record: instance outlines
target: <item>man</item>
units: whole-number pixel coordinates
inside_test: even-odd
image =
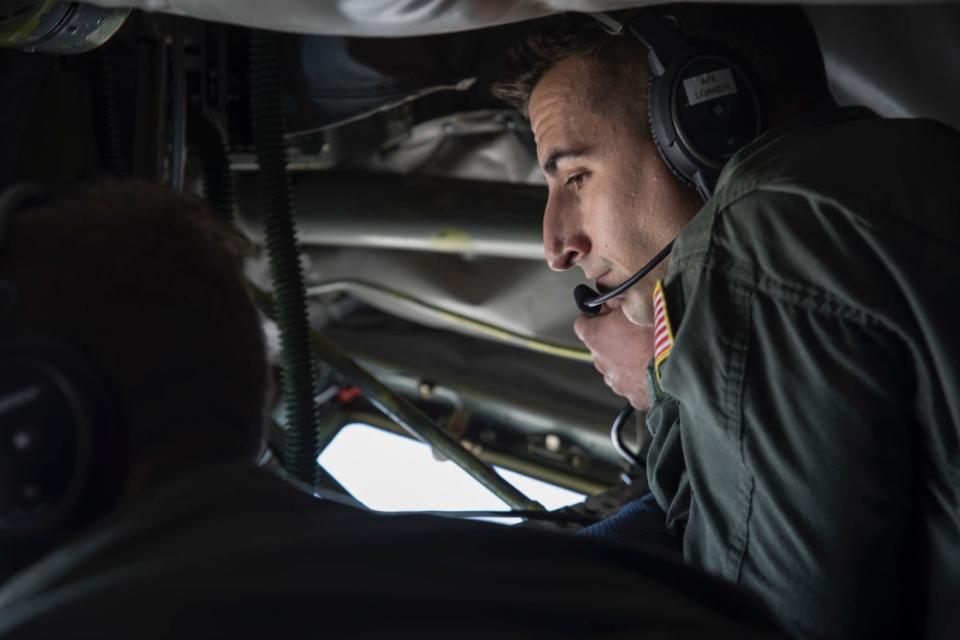
[[[578,332],[599,352],[599,323],[612,323],[620,311],[634,324],[650,327],[656,315],[667,337],[649,371],[651,406],[647,422],[653,438],[647,462],[650,485],[689,562],[756,590],[793,632],[806,637],[953,637],[960,626],[956,605],[960,598],[960,351],[956,337],[960,304],[953,289],[960,278],[960,222],[952,192],[960,167],[960,135],[931,121],[885,121],[862,109],[837,109],[828,94],[822,60],[811,28],[799,9],[686,5],[667,8],[685,39],[714,41],[753,63],[768,108],[769,130],[730,159],[706,204],[671,174],[658,154],[646,125],[647,51],[633,38],[608,36],[587,16],[556,22],[512,52],[513,66],[496,92],[528,115],[549,190],[543,221],[546,262],[557,271],[578,266],[604,290],[621,283],[676,237],[670,261],[621,297],[609,314],[578,322]],[[655,312],[654,285],[662,278],[663,286]]]
[[[246,291],[233,235],[220,228],[198,200],[138,183],[81,188],[58,198],[27,202],[8,216],[0,252],[0,281],[15,294],[4,312],[3,337],[9,343],[40,333],[79,353],[112,384],[127,441],[122,487],[106,487],[117,501],[84,519],[84,525],[27,541],[32,558],[11,557],[25,548],[0,536],[0,558],[23,569],[0,586],[0,638],[94,637],[105,638],[313,637],[319,632],[334,637],[452,637],[475,638],[634,637],[639,630],[685,638],[702,637],[707,630],[722,637],[780,637],[767,615],[749,597],[710,577],[649,553],[568,536],[425,516],[384,516],[323,500],[254,463],[263,446],[265,359],[258,315]]]

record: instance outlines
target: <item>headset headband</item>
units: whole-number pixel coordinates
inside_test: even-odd
[[[618,14],[596,13],[592,15],[608,33],[618,36],[629,34],[639,40],[647,50],[650,69],[647,108],[651,135],[665,164],[681,181],[697,190],[704,199],[710,198],[722,168],[734,153],[757,137],[764,128],[765,118],[755,75],[748,65],[735,54],[716,45],[689,42],[675,29],[670,26],[668,17],[659,15],[648,7]]]
[[[604,13],[595,13],[591,14],[609,34],[618,36],[623,35],[626,30],[639,40],[648,49],[648,57],[652,72],[658,76],[663,75],[672,62],[690,55],[692,48],[680,35],[665,25],[664,20],[649,9],[638,9],[625,14],[622,21],[612,14]]]

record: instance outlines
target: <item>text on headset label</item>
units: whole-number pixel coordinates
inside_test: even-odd
[[[737,93],[737,89],[732,71],[728,67],[683,80],[684,88],[690,107],[713,99]]]

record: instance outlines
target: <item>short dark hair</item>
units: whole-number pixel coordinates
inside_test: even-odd
[[[531,93],[543,75],[557,63],[572,56],[584,56],[597,62],[598,74],[584,79],[588,86],[588,94],[594,106],[602,110],[616,107],[622,111],[625,107],[631,115],[636,115],[643,102],[628,106],[622,103],[630,101],[628,97],[620,101],[610,101],[609,94],[618,87],[629,92],[637,86],[641,89],[635,92],[642,97],[646,90],[646,64],[644,47],[634,38],[621,38],[611,36],[605,32],[597,21],[583,14],[565,13],[546,20],[523,40],[508,50],[505,71],[502,77],[491,89],[494,95],[519,110],[524,117],[528,117],[528,105]],[[622,83],[625,77],[630,78],[632,82]],[[637,121],[643,123],[646,119],[638,116]]]
[[[684,37],[691,41],[717,44],[737,54],[751,64],[758,75],[771,121],[776,121],[787,115],[831,102],[822,54],[813,28],[802,8],[788,5],[768,6],[747,5],[683,4],[656,6],[655,11],[675,18]],[[561,60],[573,55],[583,55],[606,61],[601,67],[601,78],[606,84],[595,84],[592,88],[599,101],[610,95],[610,80],[628,87],[631,82],[644,86],[644,103],[646,98],[646,77],[616,77],[616,71],[627,68],[622,57],[632,55],[628,45],[613,46],[610,42],[623,41],[636,42],[635,38],[611,36],[601,29],[593,18],[585,14],[563,14],[543,21],[525,40],[508,50],[504,75],[492,89],[494,94],[526,114],[530,95],[544,73]]]
[[[129,433],[131,459],[193,462],[215,459],[253,458],[262,449],[267,369],[261,322],[243,279],[240,254],[243,239],[227,230],[198,197],[181,195],[155,185],[131,182],[83,187],[15,214],[0,250],[0,276],[18,290],[11,320],[13,331],[39,332],[60,339],[85,355],[105,372],[119,393]]]

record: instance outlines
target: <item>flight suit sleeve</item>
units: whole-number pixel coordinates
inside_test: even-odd
[[[818,288],[773,277],[773,271],[743,267],[751,262],[737,254],[748,231],[739,225],[717,226],[713,253],[701,262],[696,289],[688,295],[672,352],[660,370],[664,398],[650,426],[662,460],[650,460],[651,486],[659,498],[680,495],[679,484],[686,481],[690,498],[683,541],[685,560],[755,589],[793,632],[805,637],[903,637],[910,581],[911,523],[917,519],[913,437],[917,426],[911,403],[914,376],[903,339],[863,310],[849,307]],[[790,238],[766,228],[767,251],[783,265],[792,260]],[[673,456],[664,454],[673,448],[681,450],[682,470]]]
[[[771,593],[774,608],[792,619],[797,631],[819,637],[868,637],[901,636],[908,597],[909,529],[916,523],[914,458],[911,433],[916,431],[910,408],[910,363],[902,344],[889,332],[858,319],[833,316],[757,293],[752,306],[753,338],[746,354],[738,440],[753,489],[740,581]]]

